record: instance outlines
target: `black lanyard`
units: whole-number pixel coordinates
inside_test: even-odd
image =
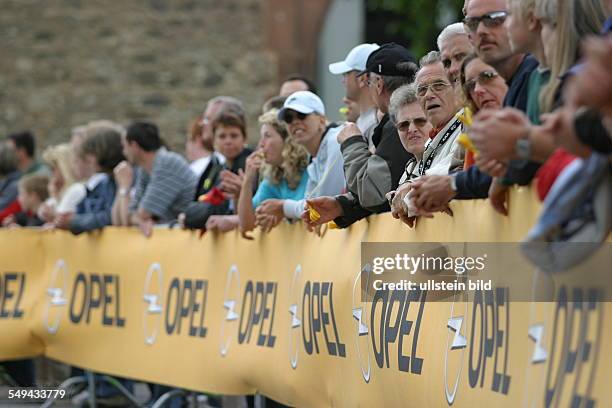
[[[445,133],[430,155],[428,157],[426,161],[422,161],[419,165],[419,175],[424,175],[427,170],[429,170],[436,155],[439,148],[445,144],[452,135],[456,129],[460,126],[461,122],[457,119],[455,120]]]

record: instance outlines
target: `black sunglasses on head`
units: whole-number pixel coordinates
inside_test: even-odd
[[[491,12],[478,17],[465,17],[463,21],[464,25],[472,32],[476,31],[481,21],[487,27],[491,28],[499,26],[504,23],[508,15],[507,11],[494,11],[496,12]]]
[[[284,123],[285,121],[287,124],[291,124],[295,119],[304,120],[308,115],[303,113],[291,110],[286,110],[283,116]]]

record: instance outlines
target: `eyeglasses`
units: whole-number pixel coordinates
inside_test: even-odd
[[[463,21],[464,25],[472,32],[476,31],[481,21],[482,21],[485,26],[489,28],[496,27],[502,25],[506,19],[509,14],[505,11],[496,11],[489,13],[485,14],[479,17],[465,17]]]
[[[498,76],[498,73],[491,71],[481,71],[476,77],[469,80],[465,82],[464,87],[466,93],[470,93],[474,91],[477,82],[481,86],[491,82],[494,78]]]
[[[417,89],[417,96],[422,97],[424,97],[430,88],[433,92],[438,93],[450,86],[450,84],[446,82],[440,81],[436,82],[434,82],[429,84],[419,85]]]
[[[303,113],[291,110],[287,110],[284,114],[283,119],[287,124],[291,124],[294,120],[298,119],[299,120],[304,120],[308,115]]]
[[[427,124],[427,119],[425,118],[416,118],[412,120],[407,120],[400,122],[396,124],[396,128],[401,132],[405,132],[409,131],[409,130],[411,123],[415,123],[413,124],[418,128],[420,128]]]

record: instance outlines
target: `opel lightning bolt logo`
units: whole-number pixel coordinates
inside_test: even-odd
[[[451,347],[452,350],[460,348],[463,348],[467,346],[467,341],[466,337],[461,334],[461,330],[463,323],[464,318],[462,317],[452,317],[448,320],[447,327],[455,332],[455,335]]]
[[[225,289],[223,307],[226,311],[225,319],[221,321],[220,336],[220,354],[224,357],[227,355],[231,341],[231,334],[225,335],[225,330],[227,323],[237,321],[239,316],[236,311],[237,299],[239,299],[240,293],[240,278],[238,269],[236,265],[232,265],[229,270]]]
[[[59,259],[56,263],[52,272],[50,280],[46,292],[49,298],[43,313],[43,323],[49,334],[56,334],[59,329],[63,307],[68,303],[65,295],[68,291],[68,269],[64,259]]]
[[[359,272],[356,277],[354,282],[352,296],[352,316],[357,322],[356,348],[362,376],[365,382],[369,383],[371,376],[371,364],[369,348],[368,346],[370,337],[368,314],[366,307],[368,300],[370,285],[370,279],[372,272],[372,268],[370,264],[366,264]],[[364,287],[361,285],[363,273],[366,274]],[[361,353],[365,349],[365,355]]]
[[[544,324],[540,323],[538,324],[534,324],[530,326],[528,332],[528,336],[535,342],[535,346],[534,351],[532,358],[532,364],[542,363],[546,361],[547,357],[547,353],[546,349],[542,346],[544,331]]]
[[[301,265],[299,263],[295,269],[290,291],[290,301],[292,302],[289,308],[290,317],[289,340],[289,353],[291,368],[297,369],[300,336],[299,335],[294,336],[295,329],[301,327],[300,313],[300,289],[301,285],[299,285],[302,269]]]
[[[160,263],[153,263],[149,268],[145,280],[143,294],[143,299],[145,306],[143,313],[143,330],[145,343],[151,345],[155,343],[157,336],[159,332],[162,319],[163,306],[161,300],[163,295],[162,290],[163,272]],[[152,314],[155,323],[149,328],[149,321]]]
[[[466,298],[464,301],[465,307],[463,316],[455,316],[454,310],[457,297],[462,295],[467,298],[466,293],[460,294],[453,294],[453,301],[451,307],[450,316],[445,326],[449,329],[447,335],[447,344],[445,352],[444,382],[446,399],[448,404],[452,405],[455,399],[461,375],[467,343],[467,338],[461,333],[464,326],[465,320],[464,316],[467,316],[468,310],[468,303]],[[455,363],[458,358],[458,367],[452,390],[449,389],[448,379],[449,375],[449,351],[460,350],[461,356],[452,356]],[[464,330],[467,332],[467,326]],[[457,367],[454,363],[453,366]]]

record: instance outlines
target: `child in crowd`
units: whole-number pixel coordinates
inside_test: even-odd
[[[18,186],[18,200],[22,210],[15,214],[6,218],[3,222],[4,226],[39,226],[43,225],[44,221],[40,219],[37,215],[38,210],[49,196],[48,191],[49,177],[40,173],[34,173],[25,176],[20,179]]]

